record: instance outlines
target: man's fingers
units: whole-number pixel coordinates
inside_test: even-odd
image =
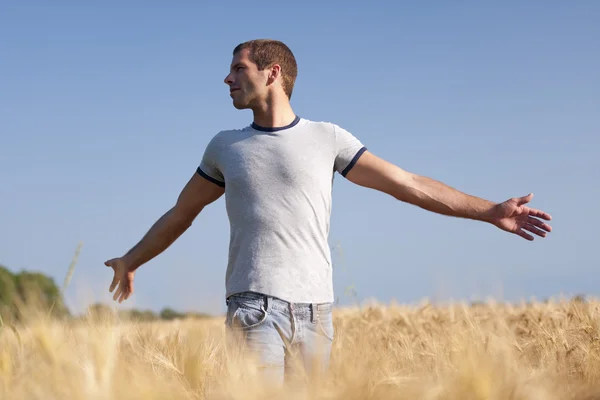
[[[126,289],[124,295],[124,300],[127,300],[132,294],[134,290],[133,284],[133,280],[131,279],[127,281]]]
[[[534,239],[534,237],[526,232],[522,229],[521,229],[516,232],[517,236],[518,235],[529,241],[533,241]]]
[[[552,219],[551,215],[543,211],[535,209],[529,209],[529,210],[528,214],[531,216],[541,218],[548,221]]]
[[[119,296],[118,302],[121,303],[126,300],[130,297],[130,293],[129,290],[125,289],[121,292],[120,298]]]
[[[115,272],[113,279],[109,288],[109,292],[113,292],[113,291],[118,283],[119,281],[119,280],[116,273]]]
[[[520,206],[530,202],[533,197],[533,193],[531,193],[527,195],[519,198],[517,200],[517,205]]]
[[[530,224],[542,229],[548,232],[551,232],[552,230],[551,226],[535,218],[531,217],[529,217],[527,221],[528,221],[528,224]]]
[[[123,292],[124,288],[123,283],[124,282],[120,281],[118,287],[113,296],[113,300],[115,300],[115,301],[120,297]]]
[[[124,293],[124,289],[122,284],[120,284],[118,289],[113,297],[114,302],[115,301],[117,301],[120,303],[122,302],[122,298]]]
[[[118,288],[115,292],[113,296],[113,301],[116,301],[117,300],[119,295],[120,295],[120,288]]]
[[[113,296],[113,300],[118,302],[121,303],[125,300],[127,300],[131,295],[133,291],[133,282],[124,283],[122,279],[118,283],[118,287]]]
[[[548,233],[530,224],[526,224],[523,228],[541,237],[546,237],[547,234]]]

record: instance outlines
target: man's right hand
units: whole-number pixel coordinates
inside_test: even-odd
[[[117,287],[112,300],[117,300],[121,303],[129,298],[134,291],[133,284],[135,272],[128,266],[123,258],[115,258],[106,261],[105,264],[108,267],[112,267],[114,272],[114,276],[111,284],[109,290],[112,293],[115,288]]]

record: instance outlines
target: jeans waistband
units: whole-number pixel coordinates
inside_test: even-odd
[[[319,311],[331,309],[333,303],[293,303],[271,296],[254,292],[243,292],[241,293],[237,293],[230,296],[226,299],[226,304],[229,305],[231,299],[250,300],[262,301],[264,306],[269,309],[273,307],[283,309],[291,309],[295,311],[299,311],[306,310],[306,311],[315,310]]]

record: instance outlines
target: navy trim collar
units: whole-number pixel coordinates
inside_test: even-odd
[[[251,125],[252,128],[256,130],[268,132],[274,132],[283,130],[288,129],[293,127],[299,123],[301,118],[297,115],[294,120],[289,124],[285,126],[281,127],[264,127],[260,126],[253,122]]]

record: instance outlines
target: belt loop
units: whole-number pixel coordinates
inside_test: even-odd
[[[267,313],[268,313],[271,311],[272,303],[271,298],[268,297],[270,296],[264,296],[264,308]]]
[[[318,319],[318,307],[315,303],[311,303],[311,323],[316,323]]]

